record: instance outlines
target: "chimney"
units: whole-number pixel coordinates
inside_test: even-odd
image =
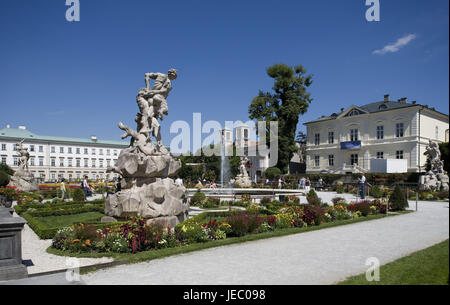
[[[26,130],[26,126],[21,125],[19,126],[17,127],[22,130]]]
[[[407,98],[405,97],[401,98],[398,100],[398,101],[403,104],[406,104],[407,102]]]
[[[389,94],[385,94],[384,97],[384,102],[388,102],[389,100],[390,95]]]
[[[344,108],[341,108],[341,112],[345,111],[344,110]]]
[[[10,128],[10,124],[8,124],[7,123],[6,128]]]
[[[97,141],[97,137],[93,135],[92,137],[91,135],[91,140],[95,142]]]
[[[412,101],[412,105],[413,103],[415,106],[416,102],[417,101]]]

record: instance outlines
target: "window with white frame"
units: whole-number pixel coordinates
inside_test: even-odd
[[[333,131],[329,131],[328,134],[328,143],[330,144],[334,144],[334,133]]]
[[[384,152],[377,152],[377,159],[384,159]]]
[[[72,158],[68,158],[68,167],[72,167],[72,163],[73,159]]]
[[[76,161],[76,167],[81,167],[81,159],[77,158]]]
[[[1,144],[1,149],[2,151],[6,151],[6,144]]]
[[[35,150],[35,145],[30,145],[29,148],[30,152],[34,152]]]
[[[91,167],[95,168],[96,166],[96,159],[91,159]]]
[[[92,148],[92,155],[96,155],[96,149],[94,148]]]
[[[13,164],[14,166],[18,166],[18,159],[19,158],[15,157],[13,159]]]
[[[403,150],[397,150],[396,153],[396,159],[403,159]]]
[[[84,154],[88,154],[88,148],[84,148]]]
[[[439,128],[437,125],[435,128],[435,139],[439,139]]]
[[[60,157],[62,158],[59,158],[59,165],[60,167],[64,167],[64,158]]]
[[[34,157],[30,157],[30,166],[35,166],[35,158]]]
[[[39,166],[44,166],[44,157],[39,157]]]
[[[319,167],[320,165],[320,156],[316,155],[315,157],[314,155],[314,165],[315,167]]]
[[[71,154],[72,154],[72,147],[68,147],[68,153]]]
[[[2,164],[6,164],[7,158],[7,156],[1,156],[1,162]]]
[[[350,132],[350,141],[358,141],[358,129],[351,129]]]
[[[351,154],[350,162],[351,160],[351,165],[358,164],[358,154]]]
[[[64,153],[64,147],[61,146],[60,149],[60,153]]]
[[[107,149],[106,151],[106,155],[108,155],[109,157],[110,153],[110,149]]]
[[[44,150],[42,145],[40,146],[39,147],[39,152],[43,152],[43,150]]]
[[[99,149],[99,155],[103,155],[103,149]]]
[[[88,160],[86,157],[84,160],[84,167],[88,167]]]
[[[397,123],[396,126],[396,137],[403,137],[404,135],[404,124],[402,123]]]
[[[329,166],[334,166],[334,155],[330,155],[329,154],[328,159]]]
[[[383,125],[379,125],[378,127],[377,125],[377,139],[383,139],[384,137],[384,127]]]
[[[51,166],[54,167],[56,166],[56,158],[51,158]]]
[[[321,134],[317,133],[315,135],[315,145],[320,145],[320,135]]]
[[[76,149],[76,154],[80,154],[80,149],[78,146]]]
[[[51,153],[55,153],[55,147],[53,146],[51,146],[51,150],[50,151]]]

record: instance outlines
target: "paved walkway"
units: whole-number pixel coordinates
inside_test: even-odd
[[[38,237],[30,227],[26,224],[22,232],[22,259],[27,267],[28,274],[33,274],[58,270],[62,270],[70,267],[70,265],[66,265],[66,257],[54,255],[47,253],[46,250],[51,244],[52,240],[50,239],[43,240]],[[114,259],[104,257],[102,258],[83,258],[79,260],[80,264],[80,267],[109,262]],[[90,200],[101,198],[101,195],[95,195],[87,199]],[[18,216],[15,212],[13,216]]]
[[[209,249],[131,265],[124,265],[102,270],[82,276],[82,281],[88,284],[192,284],[196,285],[213,284],[249,284],[253,285],[266,284],[332,284],[353,275],[364,273],[368,268],[365,264],[367,257],[377,257],[382,265],[430,246],[449,238],[449,202],[419,202],[419,211],[414,213],[304,233],[232,245]],[[410,201],[411,208],[415,208],[415,202]]]

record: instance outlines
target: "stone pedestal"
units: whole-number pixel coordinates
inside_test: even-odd
[[[235,183],[239,185],[241,187],[251,187],[252,183],[249,177],[248,176],[238,175],[235,179]]]
[[[39,191],[39,187],[32,173],[26,170],[17,170],[14,174],[14,175],[10,177],[10,181],[9,185],[15,187],[19,190],[21,191],[28,192]]]
[[[0,281],[19,279],[28,277],[26,266],[22,264],[21,232],[26,221],[20,217],[12,217],[10,210],[2,207],[0,207]]]

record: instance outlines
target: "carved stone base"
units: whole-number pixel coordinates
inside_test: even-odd
[[[237,184],[242,187],[249,187],[253,184],[248,176],[244,176],[238,175],[235,179],[235,184]]]
[[[27,192],[39,191],[39,187],[34,177],[30,172],[26,171],[16,171],[14,175],[10,177],[10,181],[9,185],[14,187],[15,186],[18,190],[22,191]]]
[[[186,219],[189,208],[187,192],[185,188],[174,183],[171,178],[160,179],[162,178],[133,178],[133,182],[131,187],[114,194],[107,197],[105,204],[105,214],[119,219],[129,216],[138,216],[150,219],[175,216],[180,221]],[[169,223],[174,223],[174,220],[170,220]],[[127,185],[131,184],[128,181]]]

